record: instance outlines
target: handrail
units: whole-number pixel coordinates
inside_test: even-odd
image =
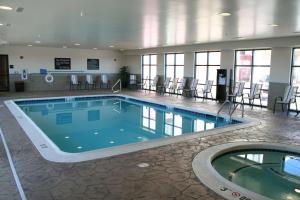
[[[217,117],[218,117],[221,111],[222,111],[226,104],[229,104],[228,114],[229,116],[230,121],[232,118],[233,113],[234,113],[239,105],[241,105],[242,109],[242,117],[244,117],[244,104],[240,102],[235,102],[228,100],[226,100],[221,106],[218,111],[217,113]]]
[[[121,92],[122,86],[121,79],[118,79],[114,85],[112,87],[112,91],[113,93],[117,93]],[[119,89],[117,90],[115,90],[115,87],[118,86],[119,84]]]

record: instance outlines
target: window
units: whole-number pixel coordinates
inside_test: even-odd
[[[213,80],[213,85],[212,90],[213,98],[215,98],[216,92],[216,87],[217,79],[216,81],[217,75],[217,69],[220,69],[221,52],[198,52],[196,53],[195,54],[195,66],[194,77],[198,80],[198,84],[200,89],[203,89],[205,84],[207,80]]]
[[[267,106],[268,99],[269,79],[270,75],[271,59],[271,49],[260,49],[258,50],[237,50],[235,54],[235,82],[245,82],[245,86],[244,93],[250,93],[251,84],[256,83],[263,85],[262,90],[262,102],[263,106]],[[255,100],[254,104],[259,105],[259,100]]]
[[[152,108],[144,106],[143,105],[143,110],[142,125],[143,127],[149,130],[155,131],[156,129],[156,111]]]
[[[292,64],[291,77],[290,79],[291,85],[299,87],[298,92],[299,94],[300,87],[300,48],[294,48],[293,51]],[[295,104],[291,104],[291,108],[292,110],[296,110]],[[298,102],[299,99],[297,98],[298,104],[299,100]]]
[[[165,78],[168,77],[172,78],[171,79],[175,78],[179,78],[180,79],[184,77],[184,54],[180,53],[170,53],[165,55],[165,64],[166,62],[165,71]]]
[[[156,77],[157,73],[157,55],[151,54],[149,55],[143,55],[142,58],[142,81],[143,83],[146,82],[143,89],[149,89],[149,86],[152,80]],[[155,89],[154,87],[153,89]]]

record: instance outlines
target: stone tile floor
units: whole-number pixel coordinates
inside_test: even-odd
[[[246,118],[259,120],[261,124],[257,126],[228,132],[217,135],[194,139],[160,147],[108,158],[70,164],[53,163],[43,159],[5,106],[1,106],[5,100],[14,98],[92,94],[106,93],[110,91],[90,91],[60,92],[53,92],[11,93],[0,93],[0,125],[6,138],[16,169],[27,198],[31,200],[66,199],[74,200],[90,199],[125,200],[142,199],[146,200],[167,199],[178,200],[201,199],[209,200],[222,198],[204,186],[195,176],[192,169],[192,160],[198,152],[215,145],[241,141],[262,141],[280,143],[300,146],[300,119],[291,114],[288,118],[284,113],[273,115],[271,111],[264,109],[256,108],[252,110],[246,106]],[[214,112],[218,110],[219,104],[209,101],[195,100],[166,95],[162,96],[152,93],[125,91],[124,93],[161,102],[176,104]],[[0,200],[20,199],[10,170],[2,143],[0,141]],[[149,163],[151,167],[138,169],[137,164],[144,162]]]

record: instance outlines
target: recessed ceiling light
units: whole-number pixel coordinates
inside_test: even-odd
[[[278,27],[280,25],[276,24],[269,24],[269,26],[274,27]]]
[[[78,43],[73,44],[76,46],[80,46],[80,44]]]
[[[98,50],[98,48],[93,48],[94,50]]]
[[[35,42],[35,43],[40,44],[42,42],[38,40],[36,41]]]
[[[295,192],[300,194],[300,189],[296,189],[294,190]]]
[[[14,9],[8,6],[0,6],[0,9],[5,10],[12,10]]]
[[[108,46],[111,48],[112,48],[116,47],[113,45]]]
[[[222,13],[218,13],[218,15],[223,17],[230,16],[231,16],[231,13],[227,12],[220,12]]]
[[[83,17],[84,14],[82,10],[80,13],[81,18],[82,17]]]
[[[67,48],[67,46],[63,46],[62,48]]]
[[[0,22],[0,26],[3,26],[5,24],[1,23]]]
[[[26,45],[29,47],[30,47],[34,46],[31,44]]]

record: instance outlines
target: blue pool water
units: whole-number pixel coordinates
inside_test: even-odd
[[[207,130],[232,124],[241,123],[234,120],[229,122],[219,117],[217,120],[215,116],[185,110],[177,108],[168,108],[163,105],[146,102],[131,98],[127,98],[115,96],[101,96],[97,97],[89,97],[63,98],[48,100],[15,101],[16,103],[47,136],[64,152],[75,153],[122,145],[148,141],[156,139],[178,136],[194,132]]]
[[[300,154],[290,152],[271,150],[242,150],[240,151],[233,151],[220,156],[213,160],[212,164],[214,167],[224,178],[249,190],[275,200],[300,200]]]

